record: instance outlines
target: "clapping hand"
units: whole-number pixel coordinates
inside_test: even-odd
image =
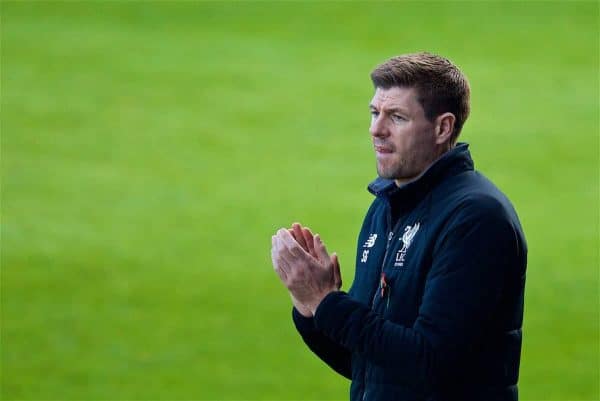
[[[338,258],[335,252],[330,256],[319,235],[313,235],[310,229],[302,227],[299,223],[294,223],[291,229],[280,229],[272,238],[272,246],[271,253],[274,269],[284,284],[289,290],[296,309],[303,315],[307,317],[313,316],[316,309],[324,297],[331,292],[340,290],[342,282]]]

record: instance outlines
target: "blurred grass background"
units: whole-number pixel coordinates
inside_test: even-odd
[[[352,280],[355,238],[371,197],[364,188],[376,173],[368,133],[368,103],[373,91],[367,74],[380,62],[399,53],[427,50],[450,57],[467,73],[472,85],[472,115],[461,138],[470,143],[477,166],[509,195],[520,214],[530,246],[520,390],[522,400],[595,400],[599,398],[599,261],[598,2],[405,3],[271,2],[1,2],[1,98],[2,168],[1,399],[261,399],[347,399],[349,382],[333,373],[304,347],[291,324],[289,299],[270,267],[270,235],[278,228],[299,220],[317,231],[340,256],[346,289]]]

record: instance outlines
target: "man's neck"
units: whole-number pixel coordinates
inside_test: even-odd
[[[448,146],[440,147],[436,153],[436,155],[430,163],[426,165],[426,167],[418,174],[412,177],[406,178],[398,178],[394,180],[397,186],[401,187],[409,183],[417,180],[434,164],[441,158],[449,151],[453,149],[455,145],[448,144]]]

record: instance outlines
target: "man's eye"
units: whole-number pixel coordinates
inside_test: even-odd
[[[377,117],[379,114],[379,112],[372,110],[371,109],[370,113],[372,117]]]
[[[396,115],[392,115],[392,119],[399,122],[407,120],[402,116],[398,115],[394,114]]]

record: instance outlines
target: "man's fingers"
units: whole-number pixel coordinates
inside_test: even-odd
[[[281,248],[278,243],[278,239],[274,236],[273,235],[272,240],[271,256],[274,269],[277,270],[281,269]]]
[[[279,251],[278,255],[280,259],[279,260],[284,262],[286,266],[289,266],[287,273],[289,274],[294,267],[298,265],[298,261],[302,259],[298,257],[298,255],[293,253],[290,249],[283,245]]]
[[[302,226],[298,223],[293,223],[292,226],[292,234],[294,238],[303,249],[307,252],[309,252],[309,249],[307,243],[303,234]]]
[[[279,264],[278,260],[279,248],[278,240],[276,236],[272,236],[272,240],[271,257],[273,266],[275,270],[279,270]]]
[[[274,235],[276,236],[273,236],[273,249],[274,249],[276,254],[279,255],[281,251],[284,247],[281,240],[278,235]]]
[[[337,253],[333,253],[331,257],[331,259],[333,267],[334,279],[335,285],[338,290],[340,289],[342,285],[342,281],[340,268],[339,261]]]
[[[309,256],[307,252],[303,249],[289,232],[287,229],[281,229],[277,232],[277,236],[280,241],[280,245],[287,248],[293,255],[300,256],[304,255]]]
[[[275,253],[276,251],[276,237],[274,236],[272,236],[272,244],[271,253],[272,263],[274,268],[277,268],[276,263]]]
[[[287,284],[288,277],[290,273],[290,268],[286,261],[281,258],[278,259],[278,264],[279,268],[276,271],[283,282]]]
[[[314,236],[314,242],[313,240],[315,251],[315,252],[319,260],[323,263],[323,262],[327,263],[330,259],[329,255],[326,248],[319,235],[318,234]]]
[[[302,228],[302,233],[306,243],[307,243],[307,249],[308,253],[316,259],[318,259],[318,257],[315,251],[314,244],[314,237],[312,233],[308,227],[304,227],[306,228]]]

